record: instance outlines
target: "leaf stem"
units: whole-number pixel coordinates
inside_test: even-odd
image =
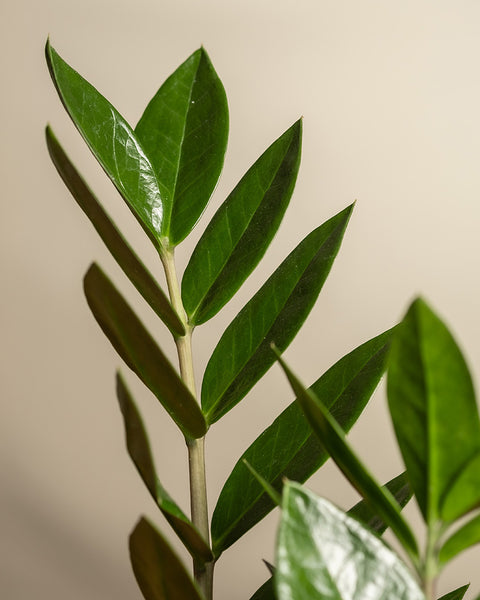
[[[437,546],[441,525],[442,524],[434,522],[428,524],[426,549],[423,567],[422,580],[423,589],[426,599],[427,600],[434,600],[436,589],[436,579],[438,574],[437,553]]]
[[[195,398],[197,398],[193,365],[192,340],[193,329],[189,324],[183,305],[177,276],[173,250],[166,250],[160,254],[165,272],[171,303],[185,327],[185,336],[179,336],[175,338],[179,363],[180,373],[182,379]],[[186,439],[188,451],[191,515],[192,522],[209,545],[210,545],[205,462],[205,437],[198,439]],[[212,600],[213,594],[213,563],[201,564],[194,560],[194,577],[206,600]]]

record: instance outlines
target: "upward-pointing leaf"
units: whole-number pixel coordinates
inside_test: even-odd
[[[477,485],[473,487],[469,477],[465,477],[465,495],[462,499],[462,487],[453,486],[458,502],[446,504],[447,510],[443,508],[454,483],[471,460],[480,452],[480,424],[473,386],[467,365],[455,341],[445,325],[432,311],[423,300],[417,299],[411,306],[397,330],[392,346],[388,376],[388,395],[389,407],[396,435],[405,463],[411,484],[421,511],[427,523],[432,524],[439,519],[450,521],[456,519],[472,507],[472,491],[478,493],[480,485],[480,469],[478,460],[476,471],[469,474],[477,477]]]
[[[164,214],[169,212],[170,199],[166,188],[159,183],[152,166],[131,127],[112,105],[89,83],[63,60],[47,40],[46,49],[46,58],[53,81],[64,105],[71,118],[93,153],[157,248],[161,248],[161,239],[164,232]]]
[[[218,180],[223,164],[228,135],[228,110],[225,91],[205,51],[203,47],[192,54],[163,84],[148,105],[135,130],[137,136],[148,155],[160,181],[165,187],[171,200],[171,213],[166,210],[164,234],[168,236],[171,246],[180,243],[192,229],[203,211]]]
[[[47,127],[46,132],[47,145],[53,162],[63,180],[80,207],[90,220],[98,233],[117,262],[130,280],[174,335],[185,335],[185,330],[183,325],[163,291],[125,240],[71,162],[49,127]]]
[[[202,386],[202,408],[208,423],[214,423],[239,402],[274,362],[275,357],[270,348],[272,341],[283,351],[293,339],[309,313],[327,277],[340,246],[353,206],[349,206],[312,232],[294,249],[262,287],[234,319],[222,336],[207,365]]]
[[[304,483],[327,459],[328,455],[303,413],[297,401],[293,401],[249,447],[238,461],[222,489],[212,517],[212,544],[216,557],[264,517],[275,506],[262,487],[245,466],[244,459],[277,490],[281,490],[284,477]],[[392,331],[390,330],[363,344],[339,360],[311,386],[311,390],[319,396],[346,432],[350,429],[361,413],[384,372]]]
[[[300,162],[301,138],[301,121],[298,121],[270,146],[249,170],[219,209],[209,224],[194,251],[185,271],[182,282],[182,298],[190,323],[198,325],[213,317],[235,293],[263,256],[280,224],[292,194]]]
[[[207,429],[203,415],[196,401],[175,370],[128,304],[106,276],[96,264],[92,264],[84,279],[84,288],[86,297],[93,314],[103,331],[119,354],[126,363],[155,395],[187,438],[198,438],[203,436]]]

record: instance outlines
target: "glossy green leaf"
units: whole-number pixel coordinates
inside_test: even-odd
[[[127,448],[130,456],[147,488],[163,514],[171,526],[196,561],[210,562],[213,558],[211,550],[197,529],[169,495],[160,483],[157,477],[145,427],[133,399],[120,374],[118,372],[116,383],[117,395],[124,420]]]
[[[380,536],[389,527],[378,515],[365,500],[362,500],[348,511],[348,515],[357,519],[367,526]],[[406,471],[391,480],[384,486],[395,499],[398,504],[401,508],[405,507],[408,502],[411,498],[413,493],[407,477]]]
[[[264,491],[243,464],[244,459],[279,492],[282,487],[283,476],[303,483],[328,459],[328,454],[311,428],[298,403],[294,401],[277,418],[250,446],[238,461],[223,487],[213,514],[211,530],[214,552],[217,556],[271,511],[274,505]],[[385,370],[392,329],[361,345],[342,358],[323,374],[310,388],[321,399],[345,431],[349,431],[364,408]]]
[[[432,524],[440,518],[449,521],[461,516],[465,510],[463,501],[457,506],[450,504],[447,511],[442,511],[442,504],[453,482],[460,474],[468,462],[480,451],[480,422],[471,378],[465,361],[455,341],[445,325],[420,298],[413,302],[398,329],[392,347],[388,375],[388,403],[396,435],[419,507],[427,523]]]
[[[153,168],[131,127],[112,105],[89,83],[66,63],[47,41],[46,50],[47,63],[55,86],[67,111],[91,150],[157,248],[161,249],[161,240],[164,233],[164,213],[168,214],[171,201],[167,189],[160,185]]]
[[[199,591],[180,560],[163,537],[150,523],[146,518],[142,517],[130,536],[129,545],[131,562],[135,577],[145,600],[202,600],[203,596]]]
[[[168,236],[171,244],[176,245],[184,239],[194,226],[203,211],[218,180],[223,164],[228,135],[228,110],[225,92],[205,50],[201,48],[192,54],[163,84],[148,105],[135,130],[136,134],[147,154],[156,172],[158,179],[167,190],[171,203],[171,212],[165,211],[164,234]]]
[[[84,279],[84,290],[90,308],[101,328],[121,357],[155,395],[187,438],[201,438],[206,432],[205,420],[195,399],[179,377],[177,373],[133,311],[106,276],[96,264],[92,264]]]
[[[280,224],[292,194],[300,162],[301,140],[301,121],[298,121],[268,148],[249,170],[213,217],[196,247],[186,268],[182,282],[182,298],[190,323],[199,325],[210,319],[229,301],[258,263],[270,244]]]
[[[80,207],[92,223],[96,230],[119,265],[136,288],[174,335],[184,335],[185,331],[184,327],[165,294],[120,233],[103,208],[69,159],[53,133],[50,127],[46,127],[47,146],[54,165]]]
[[[283,351],[293,339],[309,313],[327,277],[340,246],[353,206],[350,206],[312,232],[294,249],[262,287],[234,319],[222,336],[207,365],[202,386],[202,408],[208,423],[214,423],[237,404],[272,365],[275,358],[270,348],[272,341]]]
[[[388,490],[381,487],[359,459],[349,445],[341,428],[318,397],[312,391],[305,388],[278,354],[279,361],[286,375],[309,422],[330,455],[345,476],[363,497],[373,510],[393,531],[415,564],[418,560],[418,548],[414,537],[408,525],[400,513],[400,507]]]
[[[254,594],[249,600],[276,600],[276,597],[273,584],[273,577],[269,578]]]
[[[439,555],[439,560],[443,565],[465,550],[472,546],[480,543],[480,514],[479,514],[458,529],[442,546]]]
[[[462,600],[465,594],[468,589],[470,584],[467,584],[453,591],[446,594],[440,598],[438,599],[441,600]]]
[[[326,500],[315,495],[298,484],[290,482],[284,488],[282,512],[277,542],[277,556],[274,582],[278,600],[373,600],[426,600],[413,575],[395,553],[374,534]]]
[[[444,502],[442,504],[441,513],[443,518],[448,521],[455,519],[457,515],[463,515],[480,506],[480,452],[473,456],[458,474],[456,478],[451,484],[450,488],[447,490]]]
[[[252,475],[258,482],[270,498],[274,504],[274,505],[279,506],[281,503],[281,495],[272,487],[268,481],[264,478],[244,459],[243,460],[245,465]]]

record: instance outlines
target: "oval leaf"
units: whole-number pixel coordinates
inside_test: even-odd
[[[305,481],[328,459],[328,454],[311,428],[298,403],[294,401],[281,414],[251,445],[238,461],[222,489],[212,517],[212,545],[217,556],[269,513],[275,505],[245,467],[244,459],[279,492],[282,487],[284,477],[301,482]],[[338,361],[311,386],[311,390],[321,399],[344,430],[348,432],[361,413],[384,372],[392,331],[389,330],[358,347]]]
[[[397,439],[418,504],[427,523],[432,524],[440,518],[449,521],[461,516],[464,510],[463,501],[456,507],[450,505],[448,512],[442,511],[442,504],[454,480],[480,449],[480,422],[471,378],[465,361],[453,337],[445,325],[420,298],[413,302],[398,329],[393,342],[388,373],[388,403]]]
[[[186,268],[182,282],[182,298],[190,323],[198,325],[213,317],[232,297],[261,259],[278,229],[292,194],[300,162],[301,138],[301,121],[298,121],[267,149],[245,175],[214,216],[197,245]]]
[[[202,600],[203,597],[190,577],[184,566],[166,541],[144,516],[137,524],[130,536],[129,543],[130,557],[135,577],[145,600]]]
[[[307,390],[289,368],[279,355],[279,361],[296,395],[299,403],[314,431],[339,468],[345,476],[366,501],[374,512],[391,528],[409,555],[415,565],[418,565],[418,548],[414,537],[408,525],[400,513],[400,507],[387,489],[381,487],[355,454],[346,440],[343,431],[320,400],[315,395],[311,390]]]
[[[480,515],[477,515],[459,529],[445,542],[440,551],[439,555],[439,559],[442,564],[445,564],[459,554],[474,545],[480,543]]]
[[[442,504],[442,516],[447,520],[452,520],[458,515],[464,515],[472,510],[480,507],[480,453],[478,453],[465,465],[451,485]]]
[[[160,483],[157,477],[146,431],[142,419],[130,393],[125,384],[119,372],[117,378],[117,395],[124,420],[127,448],[130,456],[147,488],[163,514],[194,559],[202,563],[213,561],[213,556],[209,547],[197,529],[169,495]]]
[[[168,191],[168,196],[171,200],[171,214],[166,210],[164,232],[169,238],[171,245],[176,245],[184,239],[194,226],[203,211],[218,180],[223,164],[228,135],[228,107],[224,89],[205,51],[202,47],[192,54],[164,83],[148,105],[135,130],[136,134],[147,154],[156,172],[158,179]]]
[[[97,199],[93,194],[70,160],[57,140],[50,127],[46,127],[47,146],[53,162],[58,172],[80,207],[89,219],[119,265],[136,288],[174,335],[185,335],[185,329],[165,294],[120,233]]]
[[[88,146],[120,193],[135,216],[157,248],[161,249],[161,239],[164,232],[164,212],[168,213],[169,201],[166,188],[161,188],[151,164],[132,129],[114,107],[89,83],[66,63],[47,41],[46,50],[47,63],[55,86],[66,109]]]
[[[202,384],[202,408],[208,423],[215,422],[236,405],[273,364],[275,358],[270,349],[272,341],[283,351],[293,339],[309,313],[327,277],[340,246],[353,206],[350,206],[312,232],[299,244],[235,318],[222,336],[207,365]]]
[[[277,543],[277,556],[274,582],[278,600],[323,600],[327,597],[332,600],[426,600],[413,575],[395,553],[367,529],[326,500],[290,481],[284,488],[282,512]]]
[[[206,432],[206,424],[200,409],[195,399],[179,377],[177,373],[133,311],[106,276],[96,264],[92,264],[84,279],[84,290],[89,305],[98,323],[116,350],[126,363],[155,395],[187,438],[201,438]]]

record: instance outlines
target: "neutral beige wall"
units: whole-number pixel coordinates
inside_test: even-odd
[[[126,539],[140,513],[147,513],[164,527],[125,454],[121,421],[113,390],[113,372],[120,363],[93,320],[81,293],[81,277],[95,257],[114,278],[150,325],[157,324],[135,295],[54,172],[44,147],[43,126],[49,120],[75,161],[151,268],[159,272],[152,250],[75,132],[54,92],[42,57],[46,34],[66,59],[91,81],[134,123],[162,80],[201,43],[207,49],[226,87],[231,110],[231,133],[225,169],[208,217],[262,150],[300,115],[305,116],[303,161],[295,196],[273,247],[241,295],[196,338],[197,368],[199,375],[223,328],[265,277],[303,235],[353,201],[358,200],[341,252],[310,320],[286,355],[307,383],[354,346],[394,324],[414,295],[423,293],[454,328],[469,358],[476,381],[480,372],[479,298],[480,150],[480,5],[477,1],[299,0],[175,0],[82,0],[4,0],[0,5],[2,52],[1,102],[1,274],[0,597],[5,600],[42,599],[95,600],[140,598],[128,562]],[[236,458],[292,397],[277,367],[252,394],[212,429],[208,449],[211,506]],[[217,599],[247,599],[267,575],[260,558],[272,559],[276,516],[272,516],[225,555],[218,567]],[[162,482],[186,509],[185,454],[182,441],[153,398],[128,373],[128,378],[148,419]],[[380,479],[388,479],[401,469],[381,389],[350,438]],[[471,580],[475,594],[480,587],[477,549],[456,561],[441,580],[441,592]],[[356,497],[331,466],[310,481],[312,488],[348,508]],[[158,340],[173,355],[168,335],[158,326]],[[184,265],[192,244],[179,251],[179,262]]]

